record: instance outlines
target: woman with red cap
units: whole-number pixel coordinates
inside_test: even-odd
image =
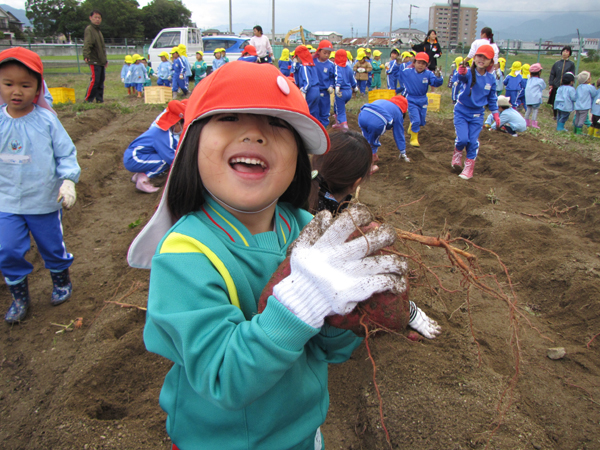
[[[34,238],[45,265],[49,269],[53,284],[50,301],[51,305],[58,305],[70,298],[73,290],[68,270],[73,261],[73,255],[67,252],[63,237],[62,208],[71,208],[76,200],[75,185],[78,181],[81,171],[77,161],[76,149],[72,141],[46,100],[42,61],[36,53],[21,47],[16,47],[0,52],[0,120],[0,270],[10,290],[13,301],[5,316],[5,322],[15,323],[24,319],[30,304],[28,277],[34,267],[24,258],[30,247],[30,233]]]
[[[173,361],[160,395],[160,405],[167,413],[167,431],[175,449],[323,449],[320,427],[325,422],[328,405],[327,379],[328,363],[344,362],[361,341],[354,333],[329,326],[324,320],[328,315],[349,313],[356,305],[376,292],[394,289],[403,293],[405,265],[396,255],[368,256],[396,239],[394,230],[386,224],[351,245],[345,242],[356,226],[367,225],[373,218],[366,208],[350,208],[333,221],[329,211],[315,217],[300,208],[307,201],[311,185],[309,153],[319,155],[329,150],[329,137],[320,123],[311,115],[299,90],[272,65],[253,66],[236,60],[220,68],[217,76],[211,74],[193,92],[186,109],[184,131],[158,210],[130,247],[128,262],[135,267],[151,267],[149,295],[144,339],[147,349]],[[273,273],[290,252],[291,273],[263,294],[269,296],[264,309],[258,314],[257,301]],[[252,89],[232,92],[230,86],[249,85]]]
[[[348,129],[345,104],[352,98],[352,91],[358,92],[358,88],[352,67],[347,64],[347,54],[346,50],[340,49],[335,52],[335,71],[334,75],[335,83],[335,91],[334,110],[336,122],[332,127]]]
[[[463,86],[460,90],[454,110],[454,122],[456,133],[455,147],[451,163],[453,169],[462,169],[459,177],[466,180],[473,178],[475,160],[478,154],[479,144],[478,140],[484,121],[484,109],[487,105],[499,130],[501,125],[498,109],[495,75],[488,70],[490,66],[493,66],[494,50],[490,45],[483,45],[478,48],[472,66],[469,70],[465,65],[460,65],[458,69],[458,80]],[[466,159],[463,166],[462,158],[463,150],[466,150]]]
[[[153,193],[160,189],[151,184],[150,180],[168,170],[174,158],[175,153],[182,130],[185,105],[182,101],[172,100],[164,111],[153,123],[148,130],[134,140],[125,151],[123,158],[124,167],[133,174],[131,181],[136,183],[136,188],[142,192]]]
[[[297,84],[307,103],[312,116],[318,119],[319,117],[319,96],[320,88],[319,75],[312,56],[306,46],[300,45],[295,50],[295,56],[299,62],[296,73]]]

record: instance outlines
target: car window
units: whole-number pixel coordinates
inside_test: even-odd
[[[197,35],[196,30],[194,30],[190,29],[189,31],[188,29],[188,45],[197,44],[199,43],[197,39]]]
[[[180,31],[168,31],[164,32],[159,36],[154,45],[153,48],[171,48],[180,44]]]
[[[250,40],[248,39],[249,40],[245,40],[240,46],[241,49],[246,48],[244,47],[250,44]]]
[[[204,47],[205,52],[212,52],[218,48],[223,48],[228,49],[234,45],[238,40],[226,39],[207,39],[203,41]]]

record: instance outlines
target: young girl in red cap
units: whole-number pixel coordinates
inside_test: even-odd
[[[462,169],[459,177],[466,180],[471,179],[473,175],[475,160],[478,154],[479,144],[478,138],[484,124],[484,108],[487,106],[493,116],[497,128],[500,129],[501,124],[497,104],[496,78],[488,69],[493,65],[494,51],[493,47],[489,45],[481,45],[477,50],[471,68],[467,69],[465,65],[458,66],[458,82],[462,84],[454,109],[454,122],[456,133],[455,147],[451,163],[454,169]],[[463,168],[462,153],[466,148],[466,159]]]
[[[42,61],[36,53],[21,47],[16,47],[0,52],[0,127],[0,269],[9,288],[13,301],[4,318],[9,323],[19,322],[25,318],[30,302],[27,277],[34,267],[24,258],[30,247],[30,233],[34,238],[46,268],[50,269],[53,285],[50,301],[51,305],[58,305],[71,297],[72,291],[69,271],[74,255],[67,253],[63,237],[62,216],[62,207],[71,208],[76,200],[75,184],[80,175],[75,146],[44,96],[45,92]]]
[[[339,128],[348,129],[345,104],[352,98],[352,91],[358,92],[357,82],[354,76],[353,68],[347,63],[348,59],[346,50],[340,49],[336,51],[334,60],[335,66],[334,78],[335,82],[335,89],[334,110],[336,122],[332,126],[332,128]]]
[[[130,266],[151,268],[148,308],[144,339],[147,349],[170,359],[174,363],[165,380],[160,397],[161,407],[168,413],[167,430],[176,449],[322,449],[321,426],[328,410],[327,365],[345,361],[361,341],[352,332],[340,330],[324,323],[325,316],[348,312],[374,292],[392,289],[403,292],[402,262],[387,255],[370,258],[368,254],[394,241],[396,232],[384,225],[354,245],[344,243],[357,224],[369,223],[372,215],[364,208],[352,208],[332,221],[330,213],[321,213],[311,223],[312,215],[299,208],[307,201],[311,182],[310,154],[324,154],[329,148],[329,137],[320,123],[310,113],[300,91],[272,65],[253,65],[236,61],[219,68],[218,75],[209,75],[193,92],[186,108],[184,130],[158,211],[134,241],[128,255]],[[257,315],[257,302],[269,278],[288,253],[291,257],[291,274],[275,285],[263,311]],[[240,92],[229,89],[242,84],[254,87]]]
[[[180,135],[182,131],[185,105],[182,101],[172,100],[164,111],[152,124],[148,130],[134,140],[125,151],[123,158],[123,162],[126,169],[133,173],[131,180],[139,191],[152,194],[160,189],[151,184],[150,179],[159,175],[169,169],[174,157]]]

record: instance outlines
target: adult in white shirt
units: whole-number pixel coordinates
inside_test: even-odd
[[[263,35],[263,31],[261,25],[257,25],[253,27],[253,36],[250,40],[250,45],[253,45],[256,49],[257,55],[259,59],[259,63],[269,63],[269,57],[273,58],[273,53],[271,45],[269,40],[267,36]]]
[[[472,44],[469,52],[465,61],[471,60],[476,54],[478,48],[482,45],[489,45],[493,47],[494,51],[494,65],[498,65],[499,51],[497,46],[494,42],[492,29],[488,27],[485,27],[481,29],[480,39],[475,40]]]

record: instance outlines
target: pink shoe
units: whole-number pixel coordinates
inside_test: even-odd
[[[537,120],[534,120],[530,121],[532,128],[539,129],[538,122]]]
[[[371,175],[378,171],[379,169],[380,168],[376,165],[372,165],[371,169],[369,173],[369,175]]]
[[[461,178],[467,180],[471,179],[473,176],[475,160],[467,158],[464,165],[464,168],[462,172],[459,176]]]
[[[347,122],[342,122],[341,125],[342,128],[345,129],[349,129]]]
[[[455,147],[451,163],[451,167],[454,169],[458,169],[462,168],[463,163],[462,162],[462,157],[463,153],[457,149]]]
[[[532,121],[528,120],[530,119],[525,119],[526,123],[526,126],[529,127],[532,125]]]
[[[134,173],[134,174],[131,179],[131,182],[136,183],[138,178],[138,173]]]
[[[336,123],[332,125],[332,128],[335,129],[339,129],[343,128],[341,123],[336,122]]]
[[[136,188],[141,191],[147,193],[153,193],[160,190],[161,189],[152,185],[149,178],[143,173],[139,173],[137,179],[136,184]]]

